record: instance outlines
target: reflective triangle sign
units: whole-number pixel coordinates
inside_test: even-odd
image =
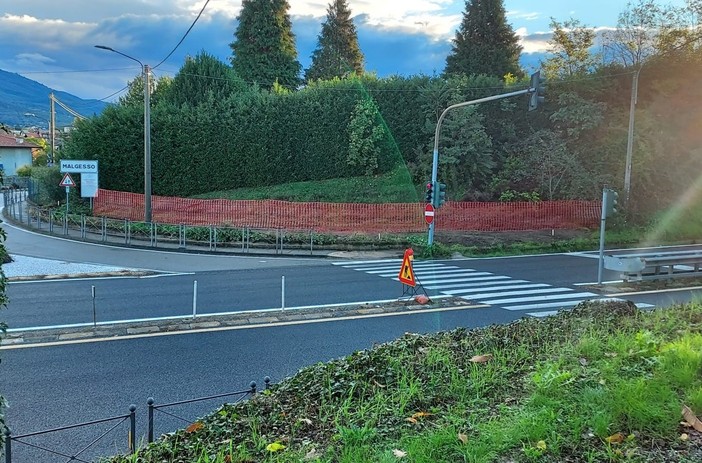
[[[75,187],[76,185],[69,173],[66,173],[59,184],[59,186],[68,187]]]
[[[406,253],[404,257],[400,271],[398,276],[400,281],[401,282],[406,285],[412,286],[412,287],[416,286],[416,282],[414,273],[412,267],[411,263],[410,256]]]

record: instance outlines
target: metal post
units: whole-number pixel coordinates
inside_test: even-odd
[[[269,389],[271,380],[269,376],[265,376],[267,377],[264,377],[264,390],[268,390]]]
[[[105,242],[107,241],[107,219],[104,215],[101,218],[101,225],[102,241]]]
[[[439,138],[441,125],[446,115],[450,110],[470,105],[478,104],[506,98],[521,95],[528,94],[537,90],[533,88],[528,88],[528,89],[497,95],[452,105],[446,108],[441,114],[438,120],[435,132],[433,155],[432,174],[431,179],[432,185],[437,186],[438,170],[438,164],[439,150],[438,152]],[[436,219],[429,224],[428,240],[427,242],[429,247],[433,246],[435,225]],[[435,188],[435,194],[439,193]]]
[[[152,396],[147,399],[148,411],[148,423],[147,442],[152,443],[154,439],[154,400]]]
[[[197,280],[194,280],[193,289],[193,300],[192,304],[193,312],[193,318],[196,318],[197,314]]]
[[[135,416],[136,406],[133,404],[129,406],[130,414],[130,420],[129,443],[129,449],[132,454],[136,453],[136,418]]]
[[[597,283],[598,285],[602,284],[602,278],[604,263],[604,250],[605,240],[606,218],[606,186],[603,190],[602,205],[601,213],[600,236],[599,250],[598,269],[598,274]]]
[[[250,384],[250,391],[252,395],[255,395],[257,391],[257,386],[256,382],[252,381]]]
[[[285,310],[285,276],[282,276],[281,291],[281,299],[282,305],[281,303],[282,310]]]
[[[144,81],[144,146],[144,194],[145,222],[152,222],[151,185],[151,160],[150,107],[150,81],[149,64],[144,64],[142,68]]]
[[[4,435],[5,433],[5,463],[11,463],[12,461],[11,450],[11,441],[12,443],[11,431],[9,428],[5,428]]]
[[[91,288],[92,299],[93,319],[94,328],[96,328],[96,289],[94,285],[92,285]]]
[[[624,184],[625,196],[624,200],[627,205],[630,198],[632,162],[633,150],[633,142],[635,118],[635,111],[638,95],[638,85],[639,75],[642,68],[640,67],[633,76],[630,109],[628,133]]]

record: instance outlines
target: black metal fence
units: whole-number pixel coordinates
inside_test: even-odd
[[[61,458],[68,462],[91,463],[86,454],[120,426],[128,420],[129,421],[127,453],[134,454],[138,450],[136,436],[136,405],[130,405],[128,414],[101,419],[18,435],[13,435],[9,427],[4,429],[4,448],[5,458],[4,463],[13,463],[13,448],[19,445],[30,448],[38,455],[50,456],[50,460],[45,460],[38,456],[31,461],[48,461],[57,462]],[[235,400],[227,403],[237,403],[255,395],[258,391],[256,382],[252,381],[248,389],[157,405],[152,397],[148,398],[147,444],[154,442],[156,424],[155,419],[157,412],[168,416],[189,425],[195,422],[195,420],[182,417],[173,412],[165,410],[195,403],[209,401],[226,397],[235,397]],[[109,423],[109,428],[99,430],[99,435],[80,447],[78,451],[69,451],[65,449],[66,445],[56,444],[52,445],[39,443],[30,439],[71,430],[95,427]],[[264,379],[264,390],[269,389],[271,382],[267,375]],[[120,450],[110,447],[116,453]],[[63,438],[58,442],[64,442]]]
[[[136,450],[136,405],[130,405],[129,410],[129,414],[85,422],[41,431],[17,435],[12,435],[10,428],[5,428],[5,463],[12,463],[12,453],[13,445],[20,444],[27,446],[53,456],[53,461],[58,461],[57,457],[67,458],[66,463],[74,461],[85,463],[91,463],[83,458],[84,454],[123,423],[129,419],[128,444],[128,452],[133,454]],[[60,450],[27,440],[30,438],[78,428],[84,428],[98,425],[104,423],[114,423],[105,431],[77,451],[69,454],[64,450]]]

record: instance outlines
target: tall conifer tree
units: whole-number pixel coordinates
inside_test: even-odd
[[[328,5],[326,20],[323,24],[316,48],[313,53],[311,66],[305,73],[306,81],[321,79],[327,80],[336,77],[341,77],[351,72],[361,75],[363,71],[363,55],[359,47],[356,29],[351,17],[351,13],[346,0],[334,0]]]
[[[294,89],[300,84],[301,65],[297,59],[295,40],[288,11],[290,6],[287,0],[243,0],[241,12],[238,17],[239,25],[235,34],[235,41],[229,45],[233,51],[231,62],[236,73],[247,82],[259,84],[262,88],[271,88],[277,82],[285,88]]]
[[[444,75],[461,75],[482,74],[501,78],[510,73],[515,76],[519,76],[523,74],[518,62],[522,48],[518,42],[518,38],[511,27],[507,22],[503,0],[466,0],[466,8],[461,25],[453,41],[453,48],[447,59]]]

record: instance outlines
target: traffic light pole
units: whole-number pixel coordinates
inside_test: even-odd
[[[437,185],[438,173],[438,165],[439,153],[438,149],[440,132],[441,126],[444,119],[449,111],[462,107],[498,100],[511,97],[533,93],[537,91],[537,88],[530,88],[518,91],[483,98],[460,103],[447,107],[441,114],[436,126],[433,153],[433,160],[431,181],[432,185]],[[429,247],[433,245],[436,220],[429,224],[428,239],[427,243]],[[437,195],[436,189],[434,190]]]

